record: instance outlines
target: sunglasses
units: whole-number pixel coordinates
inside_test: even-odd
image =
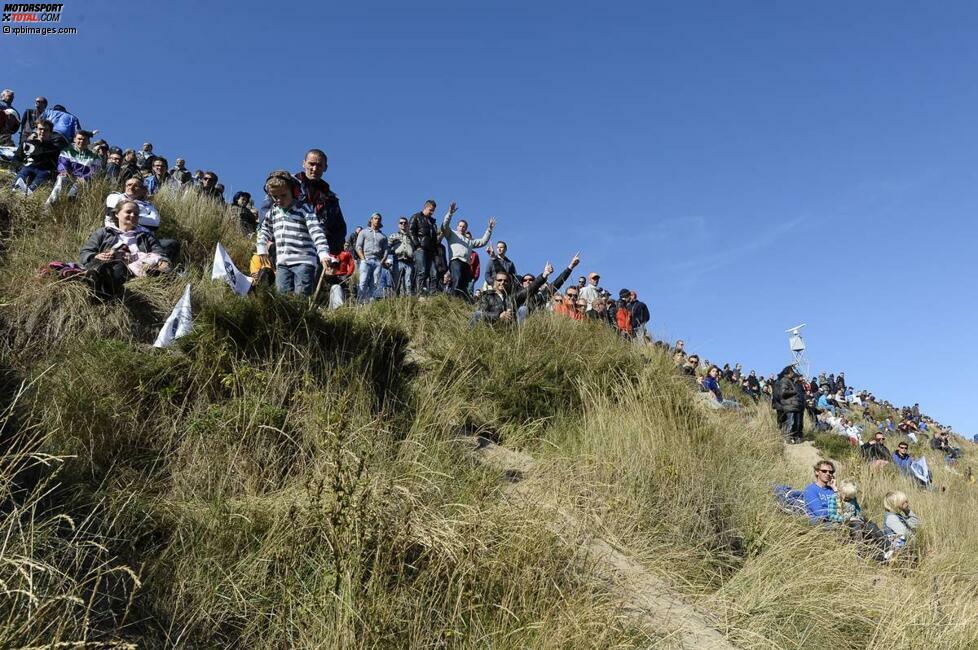
[[[835,470],[827,469],[819,469],[821,470],[816,470],[820,473],[827,473],[833,475],[835,474]]]

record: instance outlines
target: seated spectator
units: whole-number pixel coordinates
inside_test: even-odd
[[[66,142],[73,142],[75,133],[82,128],[77,117],[69,112],[64,106],[60,104],[44,111],[42,117],[50,121],[54,132],[58,133],[64,138]]]
[[[448,247],[452,292],[458,297],[469,300],[468,288],[471,283],[469,263],[471,254],[474,249],[480,248],[488,243],[495,225],[495,218],[489,217],[488,225],[483,237],[474,240],[468,229],[467,220],[459,219],[455,231],[451,227],[451,220],[457,209],[456,203],[452,202],[441,224],[441,233]]]
[[[224,203],[223,193],[217,189],[218,182],[218,178],[217,174],[211,171],[203,172],[199,189],[202,196],[211,198],[219,202]]]
[[[891,461],[892,454],[885,444],[885,436],[883,432],[877,430],[874,434],[872,439],[862,444],[860,450],[862,457],[874,467],[879,467],[887,464]]]
[[[99,172],[104,174],[105,169],[108,161],[109,147],[108,143],[103,138],[91,144],[91,149],[99,161]]]
[[[258,222],[258,218],[255,212],[250,208],[251,196],[249,192],[237,192],[233,197],[229,212],[235,223],[243,234],[247,236],[251,236],[255,234]]]
[[[474,313],[470,324],[482,321],[491,324],[521,322],[525,319],[527,312],[525,305],[527,299],[544,284],[553,271],[553,267],[548,263],[545,267],[543,273],[534,280],[528,287],[519,289],[514,292],[509,291],[509,276],[506,272],[501,270],[494,275],[492,288],[483,292],[480,298],[479,309]]]
[[[697,354],[691,354],[686,359],[685,363],[682,367],[683,374],[695,378],[700,360]]]
[[[840,507],[835,488],[836,483],[835,478],[836,469],[832,461],[822,460],[814,464],[815,479],[804,490],[805,509],[812,523],[822,523],[826,522],[843,523],[847,521]]]
[[[381,284],[381,275],[384,268],[389,265],[387,248],[388,242],[387,237],[382,231],[382,216],[375,212],[368,221],[368,228],[362,230],[357,237],[355,249],[356,255],[359,261],[359,277],[358,298],[361,303],[373,301],[377,297]]]
[[[34,134],[22,142],[17,154],[17,158],[23,166],[18,173],[14,183],[14,189],[23,191],[27,195],[31,194],[43,183],[53,175],[57,167],[61,149],[65,144],[60,135],[55,136],[52,131],[50,122],[44,118],[37,122]]]
[[[122,160],[122,152],[117,148],[111,148],[108,153],[104,170],[106,178],[111,181],[118,182]]]
[[[128,179],[138,177],[142,181],[142,175],[139,169],[136,153],[133,149],[126,149],[122,155],[122,160],[119,168],[118,177],[118,182],[125,183]]]
[[[170,263],[159,241],[148,231],[138,227],[140,206],[134,201],[122,200],[117,204],[112,225],[98,229],[81,249],[80,262],[89,272],[89,277],[97,296],[104,298],[121,295],[124,283],[131,277],[164,272],[170,270]]]
[[[141,177],[137,175],[126,180],[124,192],[113,192],[108,195],[105,202],[105,214],[104,225],[107,227],[113,224],[117,205],[122,200],[135,201],[139,207],[139,225],[151,231],[158,229],[160,225],[160,216],[156,207],[146,200],[146,189]]]
[[[13,140],[13,134],[17,133],[21,126],[21,119],[19,114],[13,106],[15,94],[11,89],[4,89],[0,94],[0,147],[7,147],[12,148],[16,145]]]
[[[962,453],[961,449],[952,445],[946,431],[937,431],[930,441],[930,445],[933,450],[942,452],[945,456],[945,460],[951,462],[955,461],[961,457]]]
[[[761,385],[755,370],[751,370],[749,374],[745,379],[745,390],[755,401],[759,398],[761,391]]]
[[[673,362],[676,367],[679,368],[683,366],[685,362],[685,357],[681,351],[675,351],[673,355]]]
[[[889,541],[893,550],[898,550],[911,540],[920,523],[919,519],[912,511],[906,494],[900,491],[890,491],[884,498],[884,507],[886,511],[884,518],[884,524],[883,531]]]
[[[56,202],[67,187],[68,197],[73,198],[77,195],[78,183],[86,183],[100,170],[100,160],[88,149],[91,133],[81,130],[77,130],[72,144],[61,151],[58,160],[58,175],[53,189],[45,204],[49,206]]]
[[[578,299],[575,304],[578,314],[583,313],[585,318],[598,321],[611,326],[615,325],[611,319],[611,313],[609,310],[609,304],[607,298],[601,297],[593,303],[593,307],[591,311],[584,312],[586,305],[583,300]],[[576,303],[581,303],[578,307]]]
[[[911,466],[913,460],[908,451],[908,443],[904,442],[899,442],[896,449],[891,456],[891,460],[903,475],[911,475]]]
[[[152,196],[168,184],[172,184],[168,171],[168,163],[166,159],[162,157],[155,157],[151,164],[151,173],[145,177],[144,182],[148,195]]]
[[[272,264],[268,255],[269,246],[274,244],[276,252],[276,289],[281,293],[297,293],[304,296],[311,296],[315,287],[317,260],[324,266],[338,261],[329,254],[327,241],[317,217],[307,205],[296,200],[300,193],[298,183],[287,171],[275,171],[268,176],[264,189],[274,203],[258,230],[257,241],[257,252],[263,264]]]
[[[702,379],[701,384],[706,390],[713,394],[716,401],[721,407],[730,408],[740,408],[740,404],[733,400],[724,399],[719,383],[721,372],[719,367],[712,365],[709,369],[706,375]]]

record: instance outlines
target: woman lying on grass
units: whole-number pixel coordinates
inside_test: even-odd
[[[170,264],[159,242],[152,233],[138,227],[139,205],[133,200],[120,201],[116,207],[114,218],[116,225],[104,227],[95,231],[81,250],[80,257],[81,264],[89,271],[89,278],[98,297],[103,298],[118,296],[122,293],[124,283],[133,276],[152,275],[170,270]]]

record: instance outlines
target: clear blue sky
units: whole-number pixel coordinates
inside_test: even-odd
[[[493,214],[520,270],[538,271],[548,258],[559,266],[581,249],[582,271],[599,270],[608,289],[636,289],[652,310],[654,331],[710,358],[771,372],[790,360],[783,329],[804,321],[814,368],[847,373],[850,383],[900,404],[913,403],[964,433],[978,433],[978,418],[971,400],[976,378],[974,260],[978,179],[978,5],[967,2],[928,3],[840,2],[468,3],[118,3],[66,2],[63,24],[80,28],[76,37],[0,36],[1,85],[15,88],[21,110],[39,93],[65,105],[114,144],[133,147],[151,139],[162,156],[187,158],[189,168],[215,169],[228,188],[258,192],[267,170],[297,168],[304,150],[315,145],[329,153],[328,177],[352,226],[380,210],[389,227],[433,196],[444,209],[453,198],[478,232]]]

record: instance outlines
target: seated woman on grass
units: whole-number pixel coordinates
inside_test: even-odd
[[[919,518],[911,509],[907,495],[901,491],[892,491],[887,493],[884,499],[884,505],[886,512],[884,519],[884,532],[890,542],[892,549],[897,550],[910,541],[920,524]]]
[[[720,406],[726,408],[740,408],[740,404],[733,400],[724,399],[719,383],[720,374],[720,370],[718,366],[712,365],[701,381],[701,384],[705,390],[711,392]]]
[[[96,230],[81,249],[80,262],[89,272],[89,278],[97,296],[103,298],[121,295],[124,283],[133,276],[152,275],[170,270],[170,263],[160,243],[152,233],[138,226],[140,206],[133,200],[122,200],[116,205],[114,217],[115,224]]]

